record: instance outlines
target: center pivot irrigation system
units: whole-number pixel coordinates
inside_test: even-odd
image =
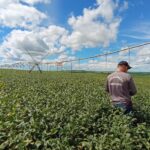
[[[49,66],[55,66],[57,67],[57,71],[59,71],[59,68],[63,68],[65,64],[69,64],[71,72],[72,72],[73,68],[73,63],[76,62],[77,62],[79,67],[78,70],[82,69],[80,67],[81,61],[89,60],[93,60],[93,61],[97,58],[104,58],[105,65],[105,69],[107,69],[109,60],[108,61],[108,57],[113,55],[114,54],[118,54],[118,57],[120,53],[125,53],[126,55],[126,59],[124,59],[130,63],[131,63],[131,58],[133,54],[131,53],[135,50],[137,51],[140,49],[137,49],[145,46],[150,45],[150,42],[146,42],[146,43],[141,44],[128,47],[123,49],[110,52],[105,53],[92,56],[83,58],[78,58],[70,60],[55,61],[47,62],[43,62],[44,59],[50,55],[50,53],[48,53],[44,56],[42,57],[40,61],[36,61],[33,56],[32,56],[28,50],[26,50],[27,54],[31,57],[32,61],[33,62],[21,61],[16,63],[10,64],[6,64],[0,65],[0,68],[10,69],[8,68],[22,69],[24,67],[27,71],[28,69],[30,74],[37,66],[38,71],[41,73],[42,73],[41,65],[47,65],[47,71],[49,71]],[[148,54],[144,55],[138,55],[142,57],[144,56],[149,58],[149,61],[145,62],[147,63],[142,62],[143,66],[145,64],[150,64],[150,51]],[[140,64],[134,64],[135,67],[139,65]],[[56,53],[59,54],[61,53]],[[134,57],[136,57],[135,55]]]

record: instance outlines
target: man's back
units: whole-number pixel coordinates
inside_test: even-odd
[[[128,73],[122,72],[116,72],[112,73],[112,74],[108,76],[107,80],[106,91],[110,93],[111,99],[113,103],[121,102],[126,104],[130,103],[131,99],[131,95],[132,97],[136,92],[136,88],[134,82],[132,78]]]

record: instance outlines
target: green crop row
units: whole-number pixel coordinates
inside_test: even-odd
[[[110,104],[108,95],[104,92],[104,87],[107,74],[93,73],[78,73],[56,72],[44,72],[41,74],[37,72],[30,74],[24,71],[4,70],[0,70],[0,149],[21,150],[27,149],[60,150],[149,150],[150,148],[150,75],[133,75],[138,89],[138,94],[133,99],[134,109],[134,113],[129,115],[124,115],[122,111],[114,108]]]

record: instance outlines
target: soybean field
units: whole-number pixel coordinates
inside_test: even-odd
[[[9,70],[0,70],[0,149],[9,150],[31,150],[29,149],[38,150],[106,150],[150,150],[150,74],[132,74],[133,77],[137,86],[138,92],[133,98],[134,113],[125,116],[122,111],[112,107],[108,95],[105,91],[105,83],[107,75],[106,73],[94,73],[86,72],[82,73],[74,72],[73,73],[67,72],[44,72],[41,74],[38,72],[33,72],[30,74],[25,71]]]

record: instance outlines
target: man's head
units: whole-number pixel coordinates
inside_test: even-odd
[[[126,72],[130,69],[133,67],[129,67],[131,66],[127,63],[129,62],[123,61],[122,61],[118,63],[118,71],[122,72]]]

